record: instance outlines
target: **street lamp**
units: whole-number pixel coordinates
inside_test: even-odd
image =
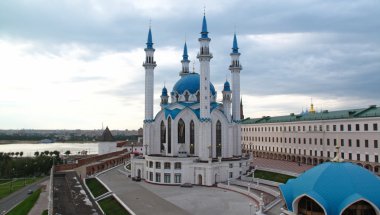
[[[250,215],[252,215],[252,209],[251,211],[252,207],[252,203],[249,203],[250,211]]]
[[[146,144],[144,145],[145,149],[145,155],[148,155],[147,150],[148,144]]]

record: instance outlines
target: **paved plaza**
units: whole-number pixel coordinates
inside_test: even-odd
[[[195,186],[191,188],[184,188],[177,186],[172,186],[156,185],[143,182],[134,182],[118,171],[118,169],[123,170],[123,168],[119,167],[100,175],[99,178],[121,199],[137,214],[175,214],[214,215],[249,214],[250,210],[249,203],[254,204],[253,200],[242,194],[213,187],[207,187]]]
[[[255,166],[261,167],[274,169],[291,172],[296,173],[302,173],[309,169],[310,169],[315,166],[303,164],[300,164],[300,165],[296,162],[292,162],[281,160],[275,160],[271,159],[261,158],[254,157],[253,162],[252,160],[252,165]]]

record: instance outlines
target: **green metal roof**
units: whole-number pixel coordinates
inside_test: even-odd
[[[291,122],[304,121],[326,120],[337,119],[348,119],[357,118],[376,117],[380,117],[380,108],[375,105],[372,105],[367,108],[355,109],[346,110],[330,111],[332,112],[326,110],[321,112],[312,113],[298,114],[292,114],[285,116],[276,116],[272,117],[268,116],[265,116],[261,118],[248,118],[243,120],[241,124],[248,124],[271,123]]]

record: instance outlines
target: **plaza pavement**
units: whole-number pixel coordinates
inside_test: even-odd
[[[138,215],[149,214],[176,214],[180,215],[184,214],[205,215],[215,215],[248,214],[250,213],[249,203],[255,204],[253,200],[241,194],[234,192],[212,187],[195,186],[191,188],[184,188],[177,186],[171,186],[157,185],[144,182],[135,182],[117,170],[123,170],[123,166],[115,169],[98,176],[120,199]]]
[[[255,157],[250,165],[255,166],[269,168],[274,169],[296,173],[302,173],[311,168],[315,166],[303,164],[299,165],[298,164],[297,162],[293,162],[280,160],[276,160],[263,158],[259,158]]]

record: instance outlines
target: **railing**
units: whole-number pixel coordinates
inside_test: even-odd
[[[231,180],[231,184],[234,184],[240,186],[248,186],[248,183],[250,187],[250,188],[264,192],[273,196],[277,198],[278,197],[280,196],[280,192],[277,191],[273,189],[266,187],[258,185],[254,183],[249,183],[241,181],[237,180],[233,180],[232,182]]]
[[[53,194],[54,186],[53,188],[54,184],[53,182],[54,176],[54,164],[51,169],[49,185],[48,202],[48,215],[53,215]]]

